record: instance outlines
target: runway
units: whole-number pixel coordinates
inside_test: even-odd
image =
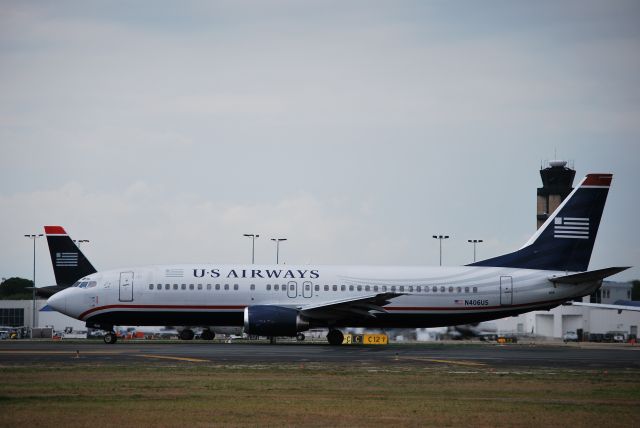
[[[154,342],[129,342],[107,345],[97,341],[52,342],[36,341],[1,341],[0,346],[0,366],[61,365],[89,364],[112,365],[144,364],[149,365],[175,364],[234,365],[321,363],[332,365],[361,364],[376,366],[440,366],[444,365],[470,368],[513,369],[540,368],[585,369],[640,369],[640,346],[617,344],[593,346],[585,345],[549,345],[460,343],[392,344],[385,346],[368,346],[346,345],[335,347],[325,344],[303,343],[282,343],[273,345],[266,343],[181,342],[160,343]]]

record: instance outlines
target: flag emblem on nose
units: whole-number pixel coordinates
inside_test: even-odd
[[[554,221],[554,238],[584,239],[589,239],[589,218],[561,217],[556,217]]]
[[[56,253],[56,267],[78,267],[78,252],[62,252],[60,253]]]

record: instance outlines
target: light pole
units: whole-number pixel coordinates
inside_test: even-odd
[[[434,235],[432,236],[434,239],[438,239],[440,244],[440,266],[442,266],[442,241],[443,239],[447,239],[450,237],[447,235]]]
[[[277,248],[276,255],[276,264],[279,264],[279,243],[288,239],[285,238],[271,238],[272,241],[276,242],[276,250]]]
[[[35,253],[36,245],[36,239],[42,237],[44,234],[25,234],[24,236],[28,238],[33,240],[33,292],[32,297],[33,295],[32,310],[32,321],[31,336],[33,339],[33,330],[36,326],[36,288],[35,275],[36,251]]]
[[[474,253],[474,263],[476,260],[476,245],[477,243],[481,243],[484,241],[482,240],[472,239],[474,240],[468,240],[469,243],[473,243]]]
[[[255,239],[259,237],[259,234],[244,234],[245,237],[251,237],[252,239],[252,264],[256,263],[255,262],[255,257],[254,259],[255,251]]]

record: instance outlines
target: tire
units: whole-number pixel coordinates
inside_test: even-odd
[[[193,339],[195,335],[193,331],[189,329],[183,329],[179,334],[179,338],[182,340],[191,340]]]
[[[203,330],[200,337],[201,337],[202,340],[213,340],[215,336],[215,333],[209,330]]]
[[[113,332],[107,332],[103,337],[103,339],[104,343],[109,344],[113,344],[117,342],[117,335]]]
[[[305,335],[302,333],[298,333],[296,337],[296,340],[299,341],[304,341],[305,339]]]
[[[328,334],[327,335],[327,339],[330,345],[334,346],[338,346],[341,345],[344,339],[344,336],[340,330],[330,330]]]

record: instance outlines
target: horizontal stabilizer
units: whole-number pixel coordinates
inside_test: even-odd
[[[574,306],[578,306],[591,307],[599,309],[606,309],[617,310],[619,314],[623,311],[640,311],[640,302],[634,301],[625,301],[619,300],[612,304],[600,304],[596,303],[576,302],[570,302],[570,304]]]
[[[567,284],[577,284],[598,281],[623,271],[628,269],[631,267],[612,267],[608,268],[591,271],[588,271],[564,276],[550,277],[549,281],[556,283]]]

